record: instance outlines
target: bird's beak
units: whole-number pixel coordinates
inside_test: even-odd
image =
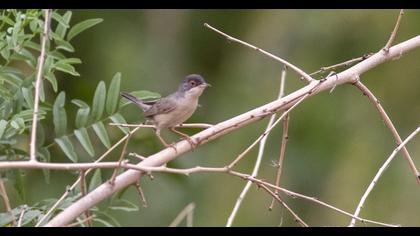
[[[207,83],[203,83],[205,84],[202,84],[202,86],[207,87],[213,87],[209,84]]]

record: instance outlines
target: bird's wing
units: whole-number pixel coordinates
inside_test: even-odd
[[[164,97],[166,98],[162,98],[156,101],[154,101],[154,104],[148,109],[144,112],[144,116],[147,117],[151,117],[158,114],[164,114],[174,110],[176,108],[177,104],[175,100],[170,98],[171,97]]]

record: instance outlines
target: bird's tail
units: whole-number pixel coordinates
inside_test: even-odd
[[[143,111],[148,109],[151,106],[146,104],[143,101],[136,97],[130,94],[125,92],[121,92],[120,95],[125,98],[136,104],[141,108],[142,108]]]

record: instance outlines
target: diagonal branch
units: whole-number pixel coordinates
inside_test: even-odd
[[[373,189],[376,184],[383,173],[389,166],[391,162],[399,151],[403,148],[404,148],[407,143],[417,135],[420,131],[420,125],[416,130],[409,135],[392,153],[380,168],[368,187],[362,197],[355,211],[354,216],[358,216],[368,196]],[[351,227],[355,226],[356,220],[357,219],[353,218],[349,226]]]
[[[391,120],[387,114],[377,98],[374,95],[362,82],[358,81],[354,84],[354,85],[366,95],[371,103],[375,106],[384,122],[391,132],[394,137],[396,141],[397,145],[400,145],[402,142],[401,138]],[[409,165],[416,178],[418,184],[420,184],[420,174],[417,169],[414,162],[411,157],[409,153],[405,147],[403,147],[403,152],[404,156],[408,162]]]
[[[386,53],[388,53],[389,49],[393,42],[396,36],[397,31],[398,31],[401,19],[404,14],[404,10],[402,9],[401,9],[399,14],[397,20],[396,24],[392,32],[388,41],[383,49]]]
[[[45,9],[44,12],[45,13],[44,28],[43,34],[41,36],[41,51],[40,55],[38,59],[37,72],[35,85],[34,106],[32,121],[32,126],[30,146],[30,160],[34,162],[36,161],[36,137],[37,123],[39,107],[39,92],[41,84],[43,70],[45,58],[46,49],[46,45],[48,38],[51,18],[51,14],[52,10],[50,9]]]
[[[275,112],[281,112],[291,107],[295,103],[304,95],[312,96],[324,91],[329,90],[335,86],[349,83],[353,83],[357,81],[358,76],[387,61],[397,58],[406,53],[420,46],[420,36],[416,36],[390,48],[389,53],[377,53],[365,60],[344,71],[320,81],[314,81],[302,88],[280,99],[271,102],[219,123],[196,134],[190,137],[197,142],[196,148],[203,144],[255,122]],[[116,192],[136,182],[144,173],[133,170],[128,170],[121,174],[115,179],[115,183],[112,187],[107,183],[102,184],[92,191],[85,197],[80,199],[53,218],[46,226],[60,226],[67,225],[86,210],[102,201]],[[147,167],[160,166],[193,149],[187,140],[182,140],[175,144],[176,152],[171,148],[164,149],[148,157],[136,166]]]
[[[81,180],[80,176],[68,190],[63,193],[63,194],[54,204],[47,212],[37,223],[35,226],[36,227],[40,226],[46,219],[65,199],[72,190],[78,185]],[[105,157],[125,140],[129,138],[133,133],[134,133],[141,128],[140,127],[136,127],[116,143],[110,148],[101,156],[93,163],[98,163],[102,161]],[[89,169],[85,171],[85,177],[89,172],[93,169]]]
[[[206,23],[205,22],[204,26],[226,37],[228,41],[232,41],[238,43],[255,50],[273,59],[282,63],[288,67],[289,67],[304,78],[309,83],[315,81],[312,77],[302,70],[294,65],[283,59],[268,52],[248,43],[241,40],[235,38],[213,27]]]
[[[277,169],[276,179],[275,184],[276,186],[280,186],[280,180],[282,172],[285,154],[286,146],[288,139],[288,129],[289,119],[289,115],[288,115],[284,118],[283,123],[283,130],[281,146],[280,150],[279,159],[278,163],[276,163]],[[274,202],[275,199],[273,198],[271,203],[269,207],[269,210],[272,210]],[[278,194],[278,190],[275,190],[275,194]]]
[[[9,199],[3,179],[0,178],[0,196],[2,197],[5,208],[5,209],[12,217],[12,222],[15,227],[17,225],[16,220],[12,212]]]
[[[267,186],[263,185],[257,185],[262,188],[272,196],[274,197],[272,198],[278,201],[278,202],[290,212],[296,222],[300,224],[301,226],[305,227],[309,227],[309,225],[302,220],[285,202],[275,193],[268,188]]]

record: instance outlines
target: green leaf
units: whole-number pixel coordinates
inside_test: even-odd
[[[56,49],[62,49],[69,52],[74,52],[75,50],[73,46],[69,43],[66,41],[58,39],[56,39],[55,42],[57,44]]]
[[[106,130],[105,127],[102,122],[96,122],[98,123],[94,123],[93,126],[92,126],[96,134],[99,138],[106,148],[110,148],[111,146],[111,144]]]
[[[118,108],[119,97],[120,87],[121,73],[116,73],[113,78],[109,87],[107,97],[106,106],[106,110],[107,114],[112,115]]]
[[[81,128],[74,131],[75,135],[83,147],[87,152],[89,155],[93,157],[95,154],[94,149],[91,142],[89,138],[88,132],[87,132],[86,128]]]
[[[69,26],[68,24],[69,24],[72,14],[72,12],[71,11],[67,11],[62,17],[63,21],[63,23],[58,24],[56,29],[55,32],[59,37],[63,39]]]
[[[18,117],[14,119],[10,122],[11,126],[17,130],[21,130],[22,133],[25,127],[25,123],[23,119],[19,117]]]
[[[72,102],[73,103],[79,107],[80,107],[77,112],[75,122],[75,126],[78,128],[85,127],[87,124],[89,116],[90,108],[86,103],[81,100],[75,99],[73,99]]]
[[[25,211],[25,213],[23,217],[22,224],[23,225],[25,225],[29,223],[34,220],[34,219],[39,217],[42,213],[40,210],[27,210],[29,211]]]
[[[90,180],[88,190],[90,192],[100,185],[101,184],[102,184],[101,170],[100,169],[96,169],[91,179]]]
[[[40,122],[37,127],[36,136],[36,145],[37,147],[41,147],[44,144],[45,140],[45,133],[43,125]],[[39,117],[39,114],[38,115]]]
[[[60,147],[68,158],[72,161],[76,163],[78,159],[78,157],[74,150],[74,148],[71,142],[67,136],[64,136],[60,138],[55,138],[55,141]]]
[[[66,58],[64,59],[63,59],[60,61],[68,64],[80,64],[83,62],[78,58]]]
[[[13,186],[21,200],[26,201],[26,191],[24,178],[25,174],[24,170],[15,169],[6,172],[7,176],[7,178],[13,180]]]
[[[64,27],[65,28],[69,28],[69,25],[67,20],[62,16],[55,11],[52,14],[52,18],[56,20],[59,24],[60,25]],[[68,13],[67,11],[66,14]]]
[[[117,113],[110,117],[110,119],[115,123],[121,123],[125,124],[127,123],[123,116],[121,114]],[[123,127],[119,126],[117,127],[124,132],[126,134],[130,133],[129,132],[129,129],[127,127]]]
[[[54,74],[55,73],[48,72],[50,73],[48,73],[44,75],[45,77],[50,83],[55,93],[56,92],[57,92],[58,87],[56,78]]]
[[[103,21],[103,19],[97,18],[95,19],[90,19],[80,22],[72,27],[69,32],[67,36],[67,40],[69,41],[77,35],[84,31],[85,30]]]
[[[58,63],[55,65],[55,69],[75,76],[80,76],[80,75],[75,69],[72,65],[65,63]]]
[[[128,212],[137,211],[139,210],[138,206],[131,202],[127,200],[123,199],[118,199],[113,205],[113,206],[108,207],[109,209],[116,210],[120,210]]]
[[[24,44],[24,46],[38,51],[41,51],[41,47],[40,44],[30,41],[26,41]]]
[[[92,220],[100,223],[107,227],[113,227],[115,226],[110,223],[102,219],[98,218],[92,218],[94,219]]]
[[[59,137],[64,135],[66,133],[67,125],[67,116],[66,112],[64,108],[65,100],[65,92],[63,91],[61,92],[60,92],[55,101],[53,107],[53,121],[56,135]]]
[[[159,98],[162,96],[158,93],[145,90],[140,90],[136,91],[130,92],[130,94],[144,100],[147,99],[154,99]]]
[[[91,210],[92,212],[96,212],[94,213],[99,216],[99,215],[104,216],[104,217],[97,217],[92,220],[99,219],[101,219],[101,221],[105,221],[104,219],[105,216],[107,218],[112,221],[114,226],[121,227],[121,226],[117,220],[109,214],[103,211],[99,211],[94,209],[93,207]],[[108,223],[108,224],[112,225],[109,223]]]
[[[40,161],[42,162],[49,163],[50,161],[50,154],[49,150],[45,147],[40,147],[38,150],[38,156],[40,157]],[[44,177],[45,182],[48,184],[50,183],[50,170],[48,169],[42,169]]]
[[[34,105],[32,90],[25,87],[22,87],[22,94],[26,103],[27,104],[29,108],[33,109]]]
[[[106,95],[106,88],[105,83],[104,81],[100,81],[96,89],[93,100],[92,105],[91,121],[93,121],[94,122],[99,120],[102,116],[104,110]]]
[[[36,60],[32,53],[27,50],[28,49],[22,48],[18,51],[17,51],[13,54],[12,55],[10,59],[18,60],[22,60],[26,62],[27,62],[27,64],[33,68],[37,67],[36,66],[37,61]]]
[[[45,98],[44,83],[42,79],[38,82],[40,82],[39,89],[39,99],[41,102],[45,102]]]
[[[2,119],[1,121],[0,119],[0,139],[1,139],[3,135],[5,130],[8,123],[7,121]]]

